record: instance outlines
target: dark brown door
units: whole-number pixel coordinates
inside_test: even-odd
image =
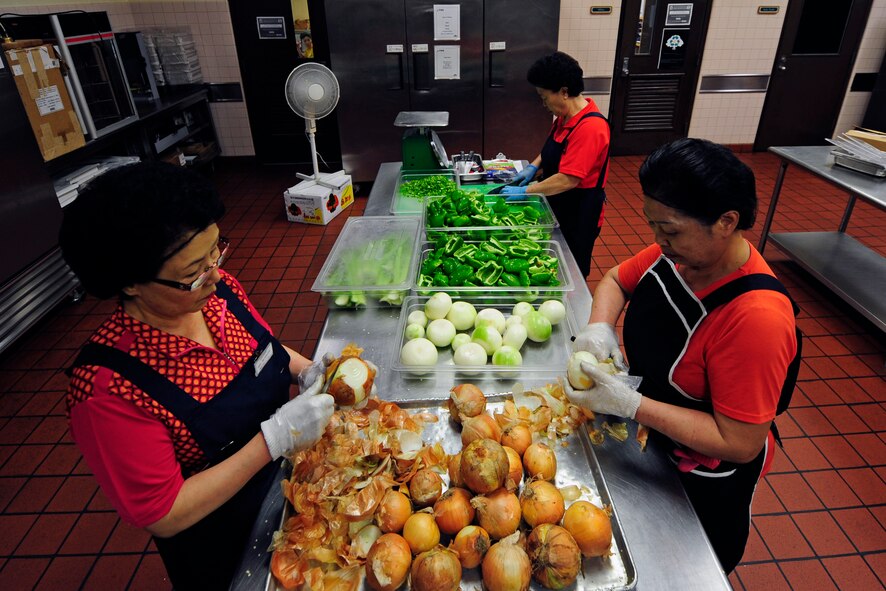
[[[833,133],[846,90],[853,64],[871,5],[871,0],[835,0],[828,2],[813,0],[794,0],[789,3],[754,146],[754,150],[764,150],[770,146],[811,145],[823,145]]]
[[[710,0],[677,3],[660,0],[627,0],[623,3],[620,38],[613,81],[613,95],[610,107],[611,149],[614,155],[649,153],[659,145],[686,135],[693,104],[701,56],[708,24]]]

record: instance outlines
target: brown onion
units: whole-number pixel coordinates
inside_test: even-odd
[[[574,538],[584,556],[590,557],[608,555],[612,539],[611,519],[607,512],[586,501],[577,501],[566,510],[563,520],[563,526]]]
[[[491,416],[485,413],[483,413],[474,417],[466,418],[463,422],[461,435],[462,445],[466,446],[474,440],[485,438],[500,442],[502,431],[496,420]]]
[[[454,535],[473,521],[476,510],[471,506],[470,502],[472,495],[466,489],[454,487],[447,490],[434,504],[434,516],[437,524],[443,534]]]
[[[476,416],[484,412],[486,407],[486,399],[481,390],[472,384],[461,384],[451,389],[450,393],[450,397],[447,401],[447,406],[453,419],[457,422],[461,423],[464,419]]]
[[[463,487],[464,484],[461,478],[460,470],[461,460],[461,452],[449,457],[448,466],[449,486]]]
[[[518,452],[509,447],[503,446],[503,448],[508,455],[509,463],[509,471],[505,485],[508,490],[515,490],[519,487],[523,474],[523,466]]]
[[[452,543],[451,547],[458,555],[463,568],[474,568],[479,565],[490,546],[490,538],[487,532],[481,527],[474,525],[469,525],[459,531]]]
[[[543,443],[538,442],[530,445],[523,454],[523,464],[526,471],[531,477],[539,477],[545,480],[553,480],[556,474],[557,463],[555,453],[550,447]]]
[[[504,429],[501,439],[501,445],[513,448],[521,457],[532,442],[532,434],[528,426],[521,424],[514,424]]]
[[[405,580],[410,568],[412,557],[409,545],[404,538],[397,534],[387,533],[378,538],[369,550],[365,565],[366,580],[369,586],[376,591],[395,591]]]
[[[486,554],[482,563],[482,577],[485,589],[489,591],[527,591],[531,581],[531,563],[526,552],[509,538],[493,545]]]
[[[563,497],[559,490],[550,482],[543,480],[538,480],[527,483],[521,495],[521,503],[522,517],[531,528],[544,523],[553,524],[559,523],[564,514],[565,506]]]
[[[471,491],[481,494],[491,492],[501,487],[505,484],[509,469],[509,462],[507,454],[500,444],[490,439],[479,439],[468,444],[461,453],[460,472],[461,480]]]
[[[386,533],[399,533],[408,518],[412,513],[412,507],[409,498],[402,493],[391,489],[387,491],[380,502],[375,515],[376,522],[382,531]]]
[[[581,569],[581,553],[577,544],[569,532],[562,527],[552,524],[542,524],[533,529],[527,540],[527,552],[531,561],[533,578],[548,589],[559,590],[573,583]]]
[[[477,496],[472,499],[471,503],[477,511],[479,525],[485,529],[492,539],[499,539],[505,537],[515,532],[520,524],[521,514],[520,502],[516,495],[505,488],[501,488],[484,496]]]
[[[425,468],[417,471],[412,477],[409,483],[409,489],[412,499],[416,506],[423,507],[433,505],[441,496],[444,484],[440,475],[430,469]]]
[[[462,568],[458,556],[454,551],[441,546],[422,553],[415,557],[411,570],[411,588],[415,591],[454,591],[459,589],[462,575]]]
[[[403,537],[407,542],[413,554],[416,554],[427,551],[435,547],[439,543],[440,537],[440,531],[433,516],[429,513],[425,512],[419,512],[411,515],[407,520],[403,528]]]

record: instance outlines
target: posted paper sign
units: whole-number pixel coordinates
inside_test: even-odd
[[[435,4],[433,8],[434,12],[434,41],[456,41],[460,40],[460,5],[456,4]]]
[[[448,45],[444,46],[434,46],[435,79],[440,80],[456,80],[460,79],[460,46],[456,45]]]

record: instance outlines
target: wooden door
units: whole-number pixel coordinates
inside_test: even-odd
[[[610,108],[611,150],[612,155],[646,154],[662,144],[686,135],[693,104],[711,4],[710,0],[675,3],[662,0],[626,0],[623,4],[620,37],[613,80],[613,90]]]
[[[754,145],[754,150],[764,150],[770,146],[813,145],[825,145],[825,138],[832,135],[841,107],[859,44],[871,6],[871,0],[835,0],[828,2],[813,0],[792,0],[789,4]]]

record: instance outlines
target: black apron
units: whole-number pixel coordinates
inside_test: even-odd
[[[624,341],[631,374],[643,377],[642,394],[659,401],[712,414],[714,409],[710,400],[697,399],[682,391],[672,380],[674,370],[684,354],[687,344],[709,311],[686,284],[671,261],[662,256],[643,276],[631,296],[624,320]],[[737,464],[703,456],[657,433],[657,438],[669,452],[670,459],[678,466],[681,481],[725,572],[730,573],[741,560],[749,534],[751,502],[756,485],[761,475],[769,445],[769,439],[755,459],[745,464]]]
[[[560,225],[561,230],[582,274],[583,281],[589,275],[594,244],[600,232],[601,216],[606,196],[603,188],[609,161],[608,148],[607,156],[599,175],[597,185],[592,188],[574,188],[549,198],[550,205]],[[541,167],[546,178],[558,173],[561,159],[567,147],[569,136],[580,125],[583,120],[592,117],[598,117],[608,122],[600,112],[591,112],[582,116],[574,126],[570,128],[562,142],[555,142],[554,135],[556,129],[552,130],[541,151]]]
[[[252,315],[225,283],[218,282],[216,294],[226,300],[228,308],[258,342],[256,351],[234,379],[207,403],[200,403],[155,370],[121,350],[93,343],[85,346],[72,366],[95,365],[109,368],[130,381],[171,412],[186,425],[208,460],[206,467],[219,463],[239,450],[260,431],[260,424],[288,401],[291,378],[288,352]],[[228,588],[245,549],[249,535],[263,501],[274,482],[278,464],[272,461],[260,471],[230,500],[193,526],[169,538],[154,538],[175,590],[223,590]]]

